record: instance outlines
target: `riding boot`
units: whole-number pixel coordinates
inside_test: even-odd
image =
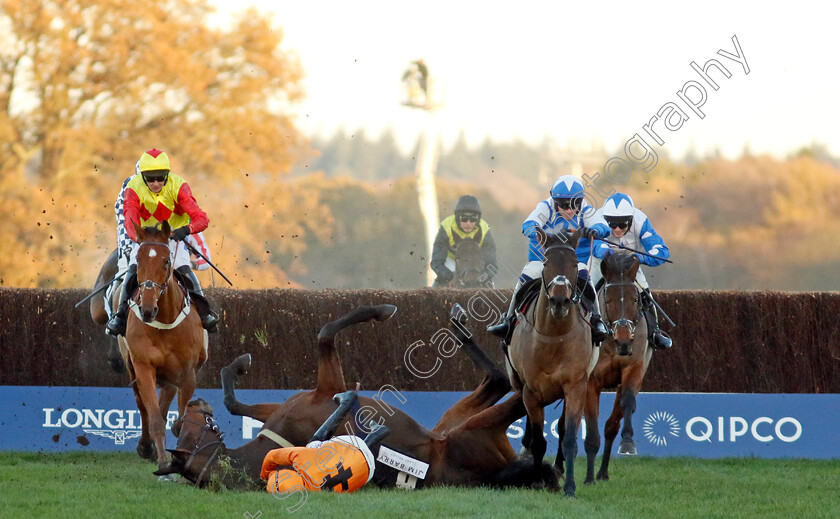
[[[185,284],[185,288],[190,292],[197,295],[207,301],[197,278],[192,270],[187,264],[176,269],[182,276]],[[201,318],[203,328],[211,333],[217,332],[217,325],[219,321],[218,315],[210,309],[208,304],[195,305]]]
[[[510,345],[511,338],[515,327],[514,323],[516,316],[516,312],[517,296],[519,291],[523,285],[522,281],[518,281],[513,292],[507,313],[501,317],[500,323],[486,328],[488,332],[502,339],[505,345]]]
[[[654,307],[653,297],[649,289],[644,289],[641,294],[642,306],[642,310],[648,326],[648,340],[652,347],[657,350],[662,349],[667,349],[671,347],[673,342],[669,335],[660,329]]]
[[[116,336],[125,336],[127,322],[128,300],[137,288],[137,282],[136,265],[130,265],[128,270],[125,275],[124,280],[121,286],[120,298],[118,308],[106,325],[106,332],[111,335]]]
[[[609,330],[601,319],[596,297],[595,291],[588,279],[578,277],[577,289],[581,297],[580,300],[584,310],[590,314],[590,318],[589,322],[592,330],[592,339],[593,343],[598,344],[604,341],[610,334]]]
[[[337,409],[333,412],[309,440],[310,443],[314,441],[326,441],[332,437],[339,425],[350,411],[354,403],[358,399],[358,395],[356,391],[346,391],[346,392],[335,395],[334,400],[338,405]]]

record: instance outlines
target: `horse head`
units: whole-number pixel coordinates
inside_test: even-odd
[[[174,449],[167,449],[172,455],[172,459],[168,466],[156,472],[156,476],[177,473],[192,481],[196,486],[200,486],[208,480],[210,470],[219,455],[225,448],[223,440],[224,435],[214,419],[212,406],[201,398],[188,402],[183,416],[173,424],[173,432],[178,428],[178,441]]]
[[[616,352],[620,355],[631,355],[636,327],[641,317],[641,310],[640,295],[635,283],[636,275],[640,266],[640,261],[636,254],[624,251],[619,251],[610,255],[601,262],[601,271],[606,283],[603,289],[604,293],[604,316],[611,329],[616,347]]]
[[[140,227],[137,223],[133,222],[139,245],[137,253],[137,276],[140,297],[139,308],[143,321],[147,323],[154,321],[159,309],[158,301],[167,289],[173,272],[169,246],[170,226],[165,220],[160,229],[153,227]]]
[[[542,229],[536,228],[538,238],[544,249],[545,260],[542,276],[543,288],[548,298],[550,312],[555,319],[562,319],[567,316],[573,302],[574,290],[577,282],[578,272],[576,249],[580,236],[579,230],[572,233],[561,231],[556,234],[546,234]]]
[[[454,233],[455,249],[454,254],[456,266],[455,278],[456,282],[456,286],[473,288],[472,287],[480,287],[480,278],[485,268],[485,264],[480,244],[477,239],[469,238],[462,239]]]

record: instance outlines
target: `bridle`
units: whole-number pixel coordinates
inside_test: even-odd
[[[170,262],[169,272],[166,280],[162,285],[151,280],[146,280],[142,282],[138,282],[139,289],[144,290],[153,290],[157,288],[161,290],[156,297],[156,302],[164,294],[172,278],[172,266]],[[167,256],[169,253],[169,245],[167,244],[155,242],[141,242],[138,247],[149,246],[161,246],[167,248]]]
[[[222,433],[216,421],[205,411],[198,410],[185,413],[181,423],[189,423],[203,427],[194,448],[190,453],[187,461],[184,465],[184,472],[188,471],[190,466],[194,461],[197,455],[210,447],[214,447],[213,451],[204,463],[194,484],[198,488],[203,479],[208,468],[218,455],[223,445],[224,433]],[[204,416],[204,423],[187,420],[188,415],[200,413]],[[202,443],[205,437],[209,433],[215,434],[216,439],[205,444]]]
[[[570,293],[574,294],[574,290],[572,284],[566,276],[560,275],[555,276],[551,281],[547,282],[543,273],[542,280],[543,287],[547,295],[552,287],[556,285],[563,285],[568,289]],[[577,251],[573,247],[563,244],[559,244],[555,245],[551,245],[544,250],[544,255],[548,253],[550,250],[559,249],[569,250],[574,253]],[[575,295],[572,299],[572,303],[576,303],[580,296]]]
[[[609,328],[615,338],[618,327],[627,327],[630,331],[631,337],[634,335],[636,326],[642,313],[638,311],[634,319],[631,320],[624,315],[625,309],[624,301],[625,299],[625,291],[621,289],[620,303],[622,311],[622,315],[619,319],[609,322]],[[618,281],[620,282],[608,283],[602,287],[606,301],[606,291],[608,287],[624,287],[628,286],[632,287],[635,293],[635,300],[638,302],[640,295],[635,282],[631,281]]]

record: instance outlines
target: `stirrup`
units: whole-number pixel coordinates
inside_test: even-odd
[[[660,350],[667,349],[671,348],[673,344],[672,340],[668,334],[659,329],[656,329],[651,340],[651,344],[655,350]]]
[[[113,336],[125,336],[127,324],[127,304],[124,312],[119,308],[109,320],[106,324],[106,333]]]
[[[590,319],[590,323],[592,334],[592,339],[593,343],[601,343],[608,338],[611,334],[609,330],[599,316],[592,316]]]
[[[210,333],[218,333],[218,323],[221,321],[216,313],[212,311],[208,311],[210,312],[202,318],[202,327]]]

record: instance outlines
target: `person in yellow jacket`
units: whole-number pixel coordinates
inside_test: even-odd
[[[486,221],[482,219],[481,207],[477,198],[472,195],[463,195],[458,200],[454,209],[453,214],[443,220],[434,242],[430,266],[437,276],[432,286],[446,286],[455,277],[455,262],[454,255],[456,240],[467,239],[473,239],[478,241],[481,248],[485,266],[484,273],[487,277],[485,284],[490,281],[498,269],[497,265],[495,240]]]
[[[299,491],[329,491],[351,493],[361,488],[373,478],[375,467],[375,458],[370,449],[391,431],[387,427],[379,426],[364,439],[357,436],[343,435],[332,437],[334,432],[345,417],[358,397],[356,391],[349,391],[335,396],[339,406],[315,434],[306,447],[291,447],[274,449],[268,452],[264,459],[261,470],[261,479],[266,480],[266,490],[273,494],[286,494]]]

